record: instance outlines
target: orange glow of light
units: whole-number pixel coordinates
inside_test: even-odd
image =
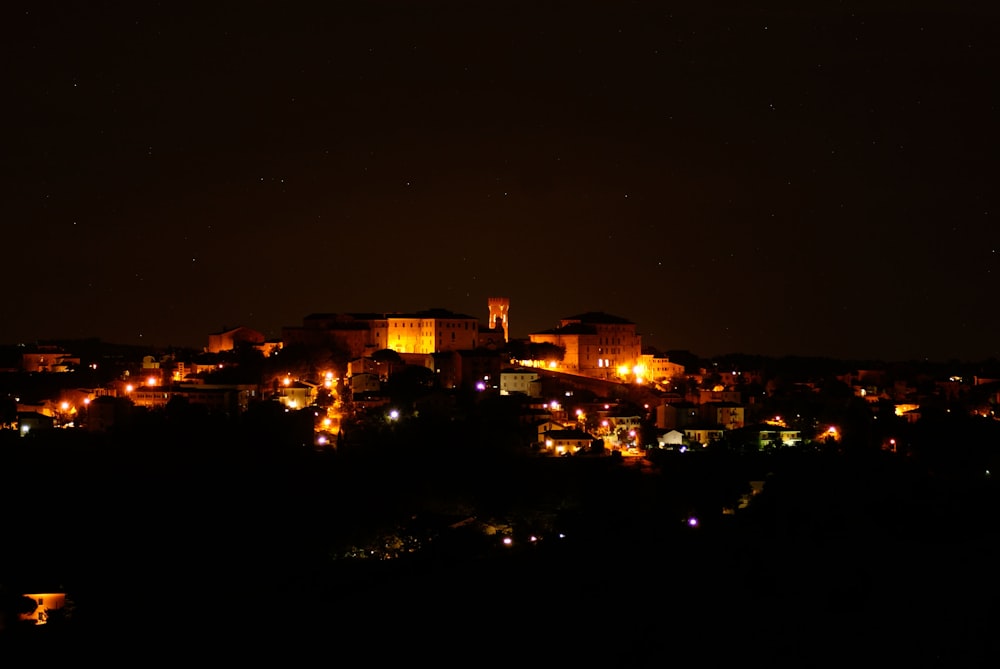
[[[292,383],[290,377],[286,376],[283,380],[282,382],[284,386],[288,386]]]
[[[30,613],[20,613],[19,618],[23,621],[33,621],[35,625],[42,625],[47,623],[49,618],[49,612],[55,610],[62,609],[66,603],[66,597],[64,593],[36,593],[22,595],[37,603],[35,610]]]
[[[125,387],[125,391],[126,393],[130,393],[134,390],[134,386],[131,384],[127,384]]]
[[[60,405],[61,410],[64,412],[69,410],[70,406],[68,402],[67,401],[63,401]]]
[[[158,382],[157,378],[153,376],[149,376],[146,381],[146,385],[151,387],[155,386],[159,383]]]

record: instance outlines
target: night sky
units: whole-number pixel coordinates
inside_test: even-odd
[[[708,11],[676,2],[6,3],[2,10],[4,69],[2,280],[5,295],[0,344],[90,336],[117,343],[205,346],[208,333],[243,324],[273,337],[311,312],[408,311],[440,307],[486,319],[489,295],[511,297],[511,335],[522,338],[575,313],[600,309],[635,321],[646,345],[712,355],[734,352],[894,359],[1000,358],[1000,317],[994,301],[999,276],[1000,10],[946,2],[726,3]]]

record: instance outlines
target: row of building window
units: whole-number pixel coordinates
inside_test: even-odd
[[[426,326],[432,329],[440,327],[440,328],[451,329],[461,329],[470,330],[470,322],[458,323],[446,322],[444,323],[436,323],[431,326]],[[420,327],[420,323],[411,322],[407,323],[394,323],[390,324],[390,327],[399,328],[409,328]]]

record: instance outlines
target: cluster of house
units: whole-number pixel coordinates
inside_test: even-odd
[[[322,388],[340,387],[363,410],[388,404],[382,388],[400,369],[423,367],[434,377],[437,388],[490,390],[526,399],[526,416],[538,426],[538,445],[553,453],[571,453],[603,441],[605,446],[626,451],[639,445],[652,446],[637,439],[640,425],[655,425],[657,446],[678,449],[720,440],[730,431],[751,429],[759,445],[793,445],[818,436],[789,428],[777,417],[747,417],[748,401],[738,390],[750,380],[763,385],[760,377],[748,379],[746,372],[715,373],[712,388],[704,389],[703,377],[664,357],[644,352],[634,322],[604,312],[590,312],[563,318],[556,327],[530,334],[527,343],[546,353],[529,359],[511,360],[508,336],[509,299],[489,298],[489,322],[440,308],[411,313],[319,313],[307,315],[300,325],[283,327],[281,340],[267,340],[263,334],[244,326],[210,334],[202,359],[182,360],[175,356],[144,356],[139,364],[125,366],[112,383],[94,389],[62,388],[56,396],[31,402],[18,400],[16,421],[0,415],[0,426],[17,426],[23,434],[36,429],[83,423],[91,430],[107,430],[130,405],[160,410],[176,397],[219,413],[238,414],[260,399],[275,399],[291,410],[313,406]],[[268,358],[292,347],[334,349],[348,362],[344,370],[316,370],[316,378],[283,377],[242,384],[207,382],[220,365],[216,355],[250,346]],[[889,383],[876,371],[860,371],[841,380],[868,402],[895,401],[897,412],[912,420],[920,414],[910,386]],[[80,367],[82,357],[56,346],[22,347],[17,371],[36,373],[68,372]],[[621,386],[629,386],[643,415],[618,412],[615,404],[576,407],[576,413],[567,416],[556,401],[565,387],[587,389],[595,397],[621,396]],[[954,377],[942,383],[943,392],[960,395],[969,385]],[[318,431],[329,437],[329,426],[340,418],[329,408]],[[836,437],[836,426],[824,427],[826,438]]]

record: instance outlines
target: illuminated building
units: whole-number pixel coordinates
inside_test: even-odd
[[[641,336],[637,334],[635,324],[623,318],[600,312],[590,312],[562,319],[559,327],[529,335],[531,343],[548,343],[564,348],[565,354],[559,370],[600,378],[610,378],[614,376],[624,376],[620,370],[624,368],[627,376],[639,363],[641,354]]]
[[[378,350],[388,348],[386,339],[387,323],[385,316],[381,314],[359,313],[353,314],[315,313],[304,317],[302,326],[287,326],[282,329],[283,346],[315,346],[336,348],[345,351],[349,358],[358,358]]]
[[[684,446],[684,433],[679,430],[673,429],[659,435],[657,439],[658,446],[661,448],[669,448]]]
[[[56,611],[64,608],[66,604],[66,597],[65,593],[33,593],[22,595],[36,603],[36,607],[33,611],[19,614],[19,619],[23,621],[33,621],[35,625],[42,625],[48,622],[50,611]]]
[[[671,362],[668,358],[644,354],[639,356],[639,364],[646,368],[650,380],[659,382],[681,377],[685,374],[685,367],[680,364]]]
[[[26,372],[67,372],[81,364],[78,356],[71,355],[58,346],[48,345],[35,345],[21,353],[21,369]]]
[[[740,404],[728,402],[709,402],[701,405],[702,418],[709,424],[722,427],[726,429],[738,429],[744,427],[745,423],[745,408]]]
[[[715,441],[723,439],[725,434],[725,430],[717,427],[685,427],[683,430],[684,436],[691,442],[706,446]]]
[[[477,348],[478,332],[478,320],[470,316],[455,313],[442,309],[433,309],[412,314],[399,314],[387,315],[388,333],[386,347],[401,353],[422,353],[426,354],[445,351],[471,350]]]
[[[773,448],[781,446],[795,446],[800,444],[802,440],[800,431],[798,430],[765,424],[750,426],[747,428],[749,432],[753,436],[755,444],[760,448]]]
[[[317,385],[300,380],[293,381],[280,387],[278,401],[288,409],[301,409],[312,405],[315,401],[317,394]]]
[[[543,433],[543,446],[545,450],[553,454],[558,455],[577,453],[590,447],[594,440],[592,435],[584,431],[576,429],[555,429]]]
[[[282,332],[285,345],[330,346],[344,350],[350,358],[359,358],[382,349],[389,349],[402,353],[430,354],[445,351],[463,351],[478,348],[479,321],[471,316],[459,314],[443,309],[431,309],[410,314],[337,314],[319,313],[306,316],[301,327],[285,327]]]
[[[541,384],[539,372],[527,369],[514,369],[512,370],[505,370],[500,373],[500,395],[522,394],[529,397],[541,397]]]
[[[264,344],[265,340],[265,336],[260,332],[244,327],[238,327],[233,329],[228,329],[218,333],[210,334],[207,351],[211,353],[216,353],[233,350],[238,346],[248,344],[254,346],[260,346]]]
[[[54,428],[54,418],[38,412],[18,412],[17,417],[19,435],[23,437],[32,432]]]
[[[381,388],[381,383],[378,376],[370,373],[363,372],[354,374],[350,377],[349,383],[351,392],[354,396],[380,392]]]

